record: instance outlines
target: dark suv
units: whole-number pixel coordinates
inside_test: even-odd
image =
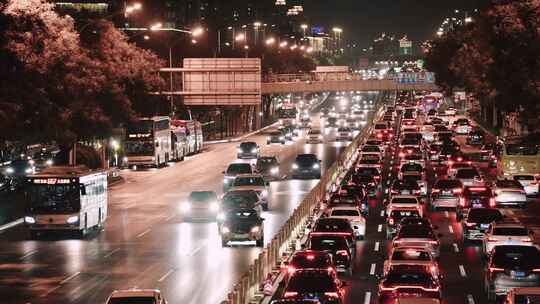
[[[321,161],[313,154],[298,154],[292,168],[292,178],[312,178],[321,179]]]
[[[355,250],[354,245],[354,241],[351,242],[350,238],[346,236],[338,234],[316,233],[310,233],[307,243],[307,248],[311,250],[328,252],[332,255],[334,264],[338,271],[344,271],[351,275],[352,275],[354,268]]]
[[[490,208],[476,208],[474,209],[470,209],[467,215],[464,216],[462,220],[462,237],[464,242],[471,240],[483,240],[486,233],[489,229],[492,222],[503,220],[503,216],[498,209]]]
[[[344,285],[337,277],[334,273],[323,270],[312,270],[310,271],[300,271],[291,276],[283,292],[282,300],[297,300],[292,302],[288,301],[284,303],[307,303],[305,302],[295,302],[297,301],[314,300],[321,304],[342,304],[343,294],[342,286]]]
[[[495,202],[492,191],[489,187],[485,186],[466,186],[463,192],[463,197],[461,198],[456,210],[456,218],[459,222],[463,217],[463,215],[467,213],[471,208],[495,208]]]
[[[457,208],[461,197],[463,192],[463,185],[460,180],[438,179],[432,188],[431,195],[431,201],[430,206],[433,210],[444,207],[447,208]]]
[[[505,295],[511,288],[528,287],[540,287],[540,251],[534,246],[511,245],[505,246],[496,246],[493,250],[488,263],[488,269],[485,275],[485,287],[489,300],[494,300],[498,296]]]
[[[227,212],[224,221],[219,230],[221,235],[222,245],[224,247],[228,246],[229,241],[255,241],[257,247],[262,247],[264,243],[264,232],[263,219],[258,214],[258,212],[252,209],[234,209]]]
[[[237,158],[242,159],[255,159],[259,157],[259,153],[260,149],[256,142],[243,142],[238,146],[237,151]]]

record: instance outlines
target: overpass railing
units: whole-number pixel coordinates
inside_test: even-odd
[[[366,77],[362,75],[357,74],[343,73],[306,73],[302,74],[268,74],[263,76],[263,82],[269,83],[290,82],[323,81],[334,81],[357,80],[362,80],[391,79],[391,80],[396,78],[392,75],[388,75],[382,78],[374,77]]]

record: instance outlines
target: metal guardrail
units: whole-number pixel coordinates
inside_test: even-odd
[[[334,81],[357,80],[381,80],[378,78],[365,78],[361,75],[357,74],[343,73],[331,73],[327,74],[307,73],[302,74],[272,74],[264,75],[263,82],[271,83],[282,82],[304,82],[311,81],[309,82],[326,81]],[[382,79],[396,79],[392,76],[388,75]]]
[[[255,300],[263,298],[263,283],[270,276],[277,277],[280,271],[280,266],[283,258],[290,255],[295,249],[297,240],[303,237],[304,233],[305,227],[317,210],[320,204],[324,199],[326,194],[339,180],[349,170],[358,154],[358,147],[367,139],[371,132],[373,127],[374,121],[379,118],[382,113],[382,106],[381,104],[368,127],[363,129],[339,156],[330,168],[326,171],[317,184],[306,196],[267,246],[261,252],[250,266],[248,271],[243,275],[228,294],[226,300],[221,304],[248,304]]]

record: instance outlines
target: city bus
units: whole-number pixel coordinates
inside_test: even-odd
[[[101,228],[106,220],[108,199],[107,190],[107,172],[103,170],[90,170],[84,166],[54,166],[45,169],[41,172],[27,177],[25,195],[27,205],[24,220],[30,231],[31,237],[36,237],[40,232],[49,231],[76,231],[82,237],[92,228]]]
[[[291,103],[284,103],[278,110],[278,116],[280,125],[293,125],[296,119],[297,115],[297,110],[295,105]]]
[[[532,174],[532,175],[540,173],[540,158],[539,147],[537,144],[529,143],[525,143],[521,141],[512,141],[508,140],[499,142],[500,146],[500,152],[499,150],[500,160],[498,166],[498,176],[501,178],[510,178],[515,175],[528,174]]]
[[[202,126],[200,122],[195,120],[172,120],[171,125],[174,132],[181,134],[185,139],[186,150],[185,155],[189,155],[198,153],[203,151],[203,137]]]
[[[126,137],[124,145],[126,155],[123,163],[129,167],[137,168],[137,166],[150,166],[159,167],[166,164],[169,160],[174,160],[172,150],[173,149],[170,122],[170,118],[165,116],[158,116],[150,118],[141,118],[134,122],[129,124],[126,129]]]

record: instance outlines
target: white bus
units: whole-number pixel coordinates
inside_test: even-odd
[[[201,123],[195,120],[172,120],[171,123],[172,127],[175,132],[183,133],[185,137],[186,141],[186,150],[185,154],[188,155],[194,154],[202,152],[203,148],[203,138],[202,127]]]
[[[79,232],[82,237],[92,228],[101,228],[107,217],[107,205],[108,201],[107,190],[107,173],[103,170],[90,170],[84,166],[69,167],[65,166],[47,168],[37,174],[32,175],[27,178],[26,193],[27,203],[28,203],[24,220],[30,231],[31,237],[35,238],[39,232],[51,230],[70,230]]]
[[[175,160],[175,155],[172,154],[173,147],[170,123],[170,118],[165,116],[158,116],[150,118],[142,118],[128,126],[126,130],[125,150],[126,156],[123,163],[129,167],[146,166],[152,166],[159,167],[166,164],[168,161]]]

